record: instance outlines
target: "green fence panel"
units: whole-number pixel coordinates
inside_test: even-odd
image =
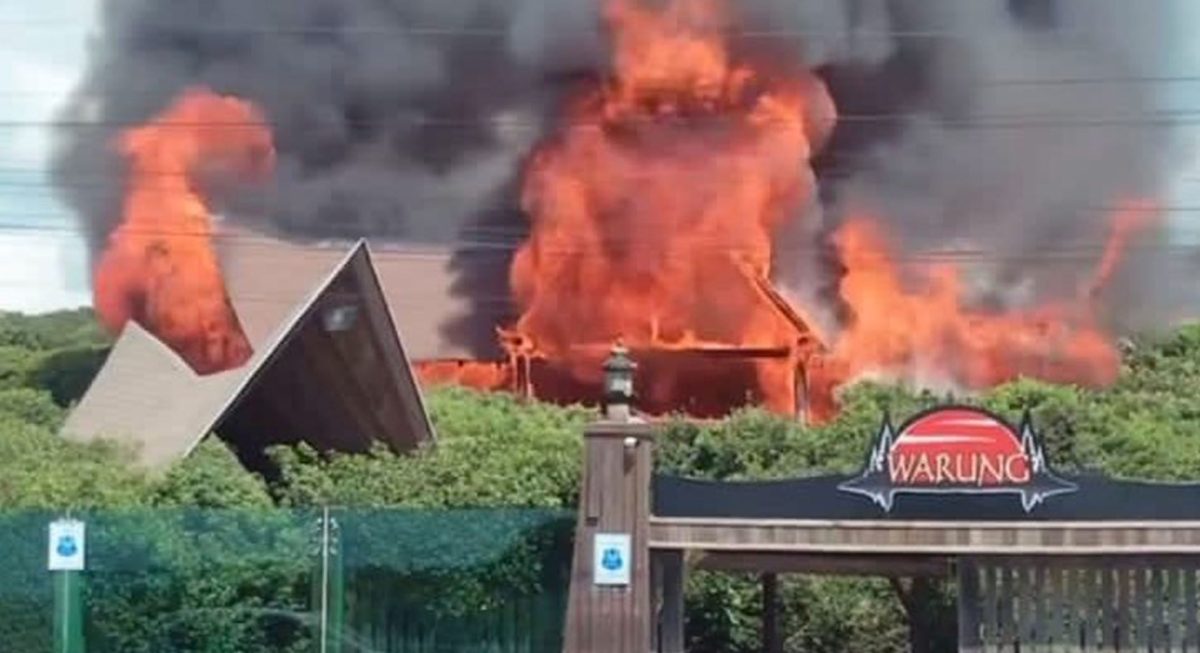
[[[44,513],[27,512],[13,515],[0,515],[0,653],[48,652],[53,650],[54,638],[54,591],[51,575],[47,568],[47,528],[52,516]]]
[[[88,653],[304,653],[322,650],[320,602],[314,589],[322,571],[323,513],[319,510],[284,511],[148,510],[73,515],[87,523],[87,569],[81,573],[85,648]],[[482,651],[536,653],[560,650],[571,552],[571,518],[562,512],[533,510],[331,510],[340,574],[333,577],[329,607],[343,611],[344,628],[324,641],[325,651],[451,652]],[[54,644],[54,577],[46,568],[46,527],[58,514],[27,512],[0,514],[0,653],[52,652]]]

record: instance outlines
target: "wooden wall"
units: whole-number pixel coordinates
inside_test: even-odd
[[[1138,556],[1070,558],[1048,557],[961,558],[959,562],[959,651],[974,653],[996,652],[1171,651],[1197,651],[1200,647],[1198,627],[1197,585],[1200,581],[1200,561],[1193,557]]]

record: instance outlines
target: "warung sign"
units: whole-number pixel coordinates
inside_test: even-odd
[[[1028,414],[1024,416],[1020,428],[1016,429],[994,414],[976,407],[951,406],[936,408],[916,415],[896,429],[885,419],[874,448],[861,475],[838,486],[840,490],[866,496],[889,512],[898,494],[1018,494],[1023,508],[1027,513],[1048,497],[1076,491],[1075,485],[1056,476],[1049,468]]]

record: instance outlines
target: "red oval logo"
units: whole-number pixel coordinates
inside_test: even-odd
[[[938,486],[967,486],[984,487],[1027,483],[1030,479],[1030,465],[1017,434],[1005,423],[983,411],[966,408],[957,408],[930,413],[911,422],[898,436],[888,454],[891,481],[899,485]]]

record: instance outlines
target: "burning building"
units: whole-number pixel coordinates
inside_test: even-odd
[[[311,251],[244,234],[223,233],[224,247],[218,247],[213,220],[198,174],[267,173],[274,157],[271,136],[251,104],[196,89],[189,92],[155,120],[128,132],[120,143],[133,163],[120,226],[113,232],[95,272],[95,307],[99,320],[120,334],[103,368],[62,427],[64,436],[82,441],[109,437],[132,447],[143,465],[158,467],[185,455],[213,431],[232,442],[247,465],[263,466],[262,452],[270,445],[305,442],[321,450],[367,451],[378,442],[403,452],[432,439],[433,433],[409,360],[400,341],[367,244]],[[236,126],[214,138],[207,132],[212,122]]]
[[[230,223],[295,240],[423,241],[454,253],[445,268],[386,273],[388,253],[376,247],[383,292],[407,345],[424,331],[432,345],[413,355],[420,380],[510,390],[563,402],[598,398],[602,358],[620,340],[639,359],[639,393],[644,411],[718,415],[748,402],[800,417],[832,414],[837,388],[870,375],[972,391],[1022,376],[1090,385],[1111,383],[1120,367],[1113,336],[1125,315],[1154,315],[1148,296],[1168,300],[1152,257],[1129,256],[1132,243],[1159,235],[1157,138],[1133,129],[1078,131],[1104,123],[1080,118],[1095,106],[1134,116],[1152,103],[1135,85],[1109,83],[1152,60],[1149,40],[1125,26],[1163,19],[1158,13],[1068,0],[962,3],[945,0],[855,2],[825,10],[792,11],[765,1],[605,0],[572,2],[456,3],[457,8],[309,0],[167,11],[155,3],[131,4],[109,14],[107,49],[69,112],[101,111],[106,123],[124,128],[101,141],[70,134],[57,172],[64,190],[86,219],[97,247],[96,308],[113,331],[135,321],[167,344],[201,377],[239,368],[260,354],[235,290],[253,277],[219,254]],[[83,193],[70,183],[89,163],[111,175],[113,192]],[[1062,24],[1083,24],[1097,36],[1082,43],[1063,37]],[[427,306],[460,301],[466,309],[452,316]],[[436,328],[406,329],[412,319],[438,323]],[[299,256],[274,271],[307,268]],[[265,39],[257,26],[288,24]],[[1045,70],[1074,82],[1053,87]]]

